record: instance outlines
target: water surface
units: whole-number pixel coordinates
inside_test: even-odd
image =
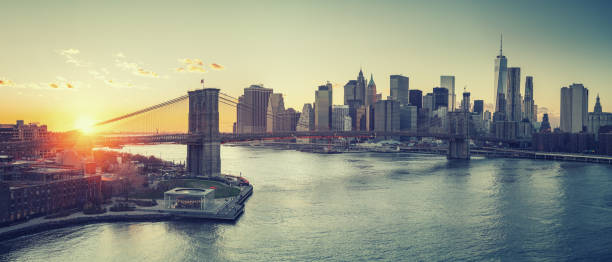
[[[474,158],[470,161],[450,161],[440,156],[394,153],[390,154],[376,153],[322,155],[286,150],[222,146],[222,172],[245,175],[254,185],[255,194],[248,200],[244,215],[234,224],[186,221],[98,224],[59,229],[0,242],[0,260],[25,261],[299,261],[326,260],[361,261],[381,260],[394,261],[502,260],[507,261],[612,260],[612,167],[598,164],[516,159],[494,159]],[[154,154],[168,160],[184,161],[186,149],[181,145],[127,146],[125,152]]]

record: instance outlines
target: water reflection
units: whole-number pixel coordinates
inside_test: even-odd
[[[612,245],[610,238],[612,227],[612,186],[611,167],[603,165],[526,160],[475,158],[469,161],[450,161],[440,156],[395,153],[319,155],[286,150],[223,146],[222,151],[223,171],[236,174],[243,173],[255,186],[255,193],[247,203],[246,211],[236,224],[183,221],[148,223],[128,223],[93,225],[55,230],[0,243],[0,260],[35,261],[96,260],[127,261],[140,260],[163,261],[304,261],[321,260],[366,261],[380,259],[395,261],[405,260],[523,260],[534,258],[544,260],[603,259],[608,258]],[[184,159],[185,149],[179,145],[164,145],[160,150],[171,150],[161,155]],[[155,147],[131,148],[133,154],[141,150],[151,152]]]

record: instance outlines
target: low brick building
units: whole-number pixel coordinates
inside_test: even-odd
[[[51,214],[63,210],[77,208],[81,208],[85,203],[98,201],[101,197],[101,179],[99,175],[85,176],[81,170],[53,167],[38,167],[28,170],[18,170],[10,176],[10,180],[0,181],[0,224],[8,224],[13,222],[26,220],[30,218]]]

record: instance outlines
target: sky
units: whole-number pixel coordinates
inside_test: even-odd
[[[494,58],[499,52],[500,36],[502,32],[509,67],[521,67],[521,93],[526,75],[534,77],[534,98],[540,112],[549,111],[555,127],[560,110],[560,87],[582,82],[589,91],[589,111],[593,108],[596,95],[600,94],[604,111],[612,112],[612,15],[612,1],[441,1],[2,1],[0,31],[0,123],[14,123],[16,119],[47,124],[52,131],[73,130],[79,123],[105,120],[174,98],[200,87],[200,79],[205,79],[207,87],[220,88],[222,92],[238,97],[250,84],[260,84],[284,95],[285,106],[301,110],[304,103],[313,103],[316,87],[328,81],[334,84],[334,104],[342,104],[343,84],[356,77],[361,67],[368,77],[372,74],[379,90],[385,97],[389,95],[389,75],[400,74],[410,77],[410,88],[429,92],[439,84],[440,75],[455,75],[458,101],[464,86],[474,99],[483,99],[491,105],[493,97]],[[230,130],[236,112],[222,110],[222,130]]]

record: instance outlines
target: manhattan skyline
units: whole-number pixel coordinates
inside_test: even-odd
[[[17,119],[48,124],[52,131],[72,130],[76,121],[83,118],[98,121],[170,99],[198,87],[199,79],[204,78],[209,86],[221,88],[236,96],[251,84],[263,84],[284,96],[285,106],[300,110],[304,103],[313,103],[316,88],[329,80],[334,86],[334,104],[342,104],[342,86],[362,68],[365,75],[373,74],[379,91],[385,97],[389,95],[389,75],[401,74],[410,77],[410,88],[429,92],[438,85],[441,75],[455,75],[455,91],[458,99],[465,85],[474,100],[483,99],[487,105],[494,105],[494,60],[499,51],[499,34],[504,34],[504,54],[508,60],[508,67],[521,67],[521,93],[524,97],[525,75],[533,76],[534,101],[541,108],[547,108],[553,118],[559,118],[560,87],[582,82],[591,92],[588,109],[592,109],[597,93],[601,94],[603,111],[612,111],[612,105],[607,98],[612,97],[610,69],[612,65],[612,19],[605,16],[612,10],[611,4],[604,2],[587,6],[569,2],[550,1],[509,3],[476,1],[470,2],[387,2],[385,6],[372,3],[339,1],[323,5],[319,2],[269,2],[193,3],[200,6],[142,2],[97,4],[72,2],[48,4],[44,2],[27,3],[13,2],[3,4],[6,22],[0,25],[5,36],[0,53],[4,60],[0,67],[1,122],[12,122]]]

